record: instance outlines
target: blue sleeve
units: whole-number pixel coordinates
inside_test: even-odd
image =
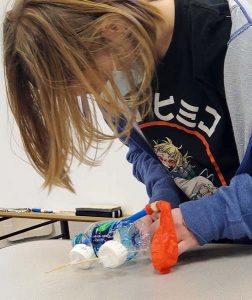
[[[155,158],[136,143],[129,142],[128,144],[129,150],[127,156],[128,161],[133,164],[133,173],[136,178],[141,182],[145,184],[147,192],[151,202],[159,200],[164,200],[170,202],[173,208],[178,206],[181,203],[188,200],[187,196],[178,188],[170,174],[162,164]]]
[[[181,204],[180,207],[186,225],[195,235],[200,245],[202,245],[213,240],[216,240],[224,238],[232,239],[233,240],[245,237],[252,239],[252,178],[249,174],[245,173],[235,176],[231,181],[229,186],[220,188],[212,195],[208,197],[203,197],[202,199]]]

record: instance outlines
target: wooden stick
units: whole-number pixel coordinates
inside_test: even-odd
[[[71,266],[86,263],[84,262],[89,262],[99,260],[99,258],[97,257],[95,258],[86,260],[82,260],[78,262],[74,263],[72,262],[65,264],[61,265],[50,270],[45,273],[49,273],[60,270],[61,269]]]

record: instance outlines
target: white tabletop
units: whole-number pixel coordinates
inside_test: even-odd
[[[170,274],[160,275],[154,271],[149,259],[142,259],[134,263],[128,264],[116,269],[105,269],[100,265],[88,270],[69,268],[51,273],[45,273],[58,265],[68,262],[68,257],[71,246],[70,241],[62,240],[52,240],[23,243],[0,250],[0,300],[7,300],[15,299],[22,300],[48,300],[66,299],[75,300],[81,299],[90,300],[113,300],[158,299],[215,300],[252,299],[252,247],[235,245],[216,245],[206,246],[187,253],[180,257],[179,263]]]

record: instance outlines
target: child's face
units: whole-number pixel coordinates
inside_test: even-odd
[[[104,86],[112,77],[114,81],[115,79],[114,72],[119,71],[123,71],[132,69],[133,61],[135,65],[135,57],[133,57],[133,47],[130,41],[128,41],[126,37],[123,33],[127,27],[122,25],[120,20],[114,24],[109,26],[104,26],[104,30],[102,30],[102,34],[105,39],[110,46],[110,50],[101,50],[101,52],[95,54],[95,60],[96,64],[99,69],[100,75],[104,82]],[[97,93],[101,93],[102,85],[92,80],[92,70],[87,70],[83,73],[89,81],[90,79],[90,84]],[[86,92],[79,89],[74,90],[74,95],[78,96]]]
[[[112,78],[117,85],[123,97],[124,96],[129,92],[129,85],[126,78],[124,73],[123,70],[127,70],[128,66],[120,64],[115,64],[115,62],[113,61],[111,56],[107,54],[108,55],[104,54],[105,55],[100,55],[96,57],[96,61],[97,65],[99,68],[101,77],[104,83],[104,85]],[[89,80],[90,84],[97,93],[101,93],[102,85],[94,81],[96,80],[92,80],[92,70],[88,71],[87,69],[84,73],[84,76]],[[78,86],[72,88],[73,94],[75,97],[78,96],[85,94],[87,92],[78,87]],[[139,84],[142,79],[138,74],[135,79],[136,79],[136,83]]]
[[[114,67],[113,63],[110,56],[108,55],[100,55],[96,57],[96,62],[100,69],[101,74],[100,74],[103,79],[105,85],[108,80],[108,78],[112,76],[112,74]],[[92,87],[97,93],[101,93],[101,88],[102,86],[98,84],[95,80],[92,80],[92,70],[88,71],[87,69],[83,74],[89,81],[89,82]],[[81,95],[86,94],[86,91],[81,88],[81,87],[77,85],[77,86],[72,88],[72,95],[77,97]]]

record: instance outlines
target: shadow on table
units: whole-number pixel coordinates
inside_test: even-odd
[[[227,244],[227,243],[222,244],[218,243],[219,244],[210,244],[205,247],[201,247],[185,253],[180,256],[179,259],[178,265],[183,265],[207,260],[209,261],[223,258],[232,257],[237,257],[241,256],[250,255],[252,254],[252,245],[231,244]]]

